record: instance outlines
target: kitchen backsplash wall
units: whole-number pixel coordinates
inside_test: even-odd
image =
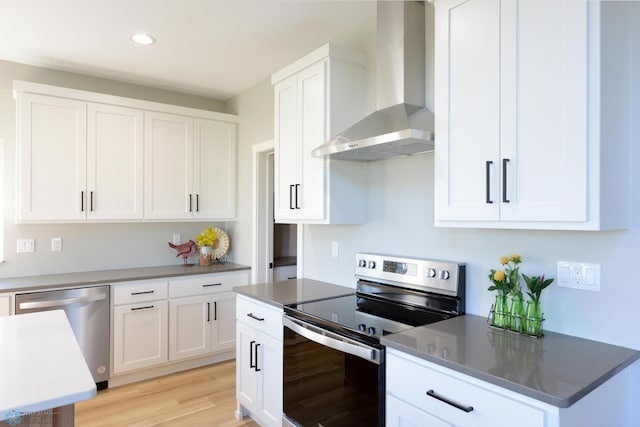
[[[167,245],[173,234],[181,234],[183,241],[193,238],[209,224],[225,228],[227,224],[189,223],[86,224],[32,225],[15,225],[15,142],[16,108],[12,93],[13,80],[21,80],[129,97],[227,113],[226,103],[219,100],[157,89],[9,62],[0,61],[0,140],[4,140],[3,208],[4,222],[4,263],[0,264],[0,277],[26,276],[40,274],[174,264],[182,263],[182,258],[175,258],[176,252]],[[34,254],[16,254],[16,242],[18,238],[35,238],[36,250]],[[51,252],[51,237],[62,237],[63,248],[62,252]],[[231,234],[232,245],[229,257],[233,258],[233,238]],[[55,165],[51,165],[51,174],[55,173]]]

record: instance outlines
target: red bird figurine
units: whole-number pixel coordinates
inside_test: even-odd
[[[184,266],[193,266],[193,264],[187,264],[187,259],[195,254],[197,250],[197,244],[192,239],[187,242],[179,245],[175,245],[170,242],[168,242],[169,247],[174,248],[177,252],[176,257],[180,256],[183,257],[184,262]]]

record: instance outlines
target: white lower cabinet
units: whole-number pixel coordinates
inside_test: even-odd
[[[235,293],[231,291],[231,287],[250,283],[247,270],[227,273],[204,274],[112,284],[112,328],[113,376],[149,368],[165,368],[172,362],[214,355],[218,357],[232,357],[236,338]]]
[[[235,293],[230,290],[234,286],[247,284],[249,280],[247,273],[235,273],[233,274],[192,276],[170,280],[169,325],[169,360],[176,360],[199,356],[222,351],[233,350],[236,344],[235,322],[236,318],[236,312]]]
[[[388,347],[386,357],[386,427],[429,426],[486,427],[507,426],[530,427],[576,427],[610,425],[631,427],[638,424],[632,413],[633,399],[629,397],[629,383],[635,374],[632,369],[640,369],[640,363],[617,374],[567,408],[561,408],[489,383],[459,372]]]
[[[237,299],[236,366],[237,375],[236,384],[239,417],[247,415],[263,426],[282,426],[282,360],[283,356],[282,325],[282,310],[239,295]]]

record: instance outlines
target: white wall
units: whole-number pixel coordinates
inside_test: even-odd
[[[161,90],[70,73],[8,62],[0,60],[0,140],[4,139],[5,154],[3,176],[4,202],[2,206],[4,218],[4,258],[6,262],[0,265],[0,277],[28,276],[38,274],[175,264],[182,264],[182,258],[176,258],[174,250],[167,245],[174,233],[182,234],[184,242],[193,237],[209,224],[205,223],[162,223],[106,224],[26,225],[15,225],[15,102],[12,95],[13,79],[73,88],[215,111],[228,112],[224,101]],[[36,242],[36,252],[32,254],[16,254],[16,242],[17,238],[34,238]],[[50,241],[51,237],[63,237],[63,252],[50,252]],[[231,233],[231,247],[229,258],[233,259],[234,237]],[[225,223],[215,225],[225,228]]]
[[[500,256],[518,253],[525,259],[520,270],[526,274],[544,274],[549,277],[556,277],[556,260],[578,261],[601,264],[602,280],[600,293],[558,287],[555,283],[544,292],[542,299],[547,329],[633,348],[640,349],[640,309],[640,288],[632,268],[640,262],[640,192],[634,187],[632,199],[632,226],[629,230],[602,232],[581,232],[436,228],[433,224],[433,152],[408,158],[369,163],[369,220],[366,224],[334,226],[315,225],[304,227],[304,272],[307,277],[351,287],[355,286],[353,265],[356,251],[365,251],[462,261],[467,264],[467,313],[487,316],[494,294],[486,290],[489,285],[487,277],[491,268],[498,268]],[[273,98],[268,82],[264,81],[234,101],[235,112],[251,126],[250,134],[240,138],[242,164],[250,164],[250,145],[273,138],[273,126],[270,122],[273,112]],[[632,162],[632,183],[640,183],[640,101],[636,101],[634,113],[634,136]],[[251,192],[250,179],[240,184],[238,196],[246,201]],[[635,72],[634,100],[640,100],[640,73]],[[640,69],[640,42],[634,46],[634,69]],[[340,242],[339,258],[331,258],[331,241]],[[250,247],[237,256],[245,263],[250,263]],[[635,7],[636,22],[640,22],[640,2]],[[242,220],[236,226],[242,228],[251,223]]]

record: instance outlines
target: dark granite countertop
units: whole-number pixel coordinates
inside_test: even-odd
[[[10,278],[0,278],[0,292],[10,292],[27,291],[43,289],[50,289],[112,283],[127,281],[202,274],[220,273],[244,270],[249,270],[250,267],[232,263],[214,264],[210,266],[202,267],[196,264],[190,267],[185,267],[181,265],[160,266],[122,269],[41,275]]]
[[[465,315],[399,333],[385,336],[380,340],[384,345],[527,396],[560,407],[568,407],[628,366],[640,357],[640,351],[547,331],[543,338],[537,339],[491,328],[483,316]]]
[[[354,294],[355,289],[314,280],[302,278],[303,279],[290,279],[284,281],[243,286],[239,286],[232,288],[235,292],[275,306],[281,308],[285,305],[296,303],[320,300],[340,296]]]

